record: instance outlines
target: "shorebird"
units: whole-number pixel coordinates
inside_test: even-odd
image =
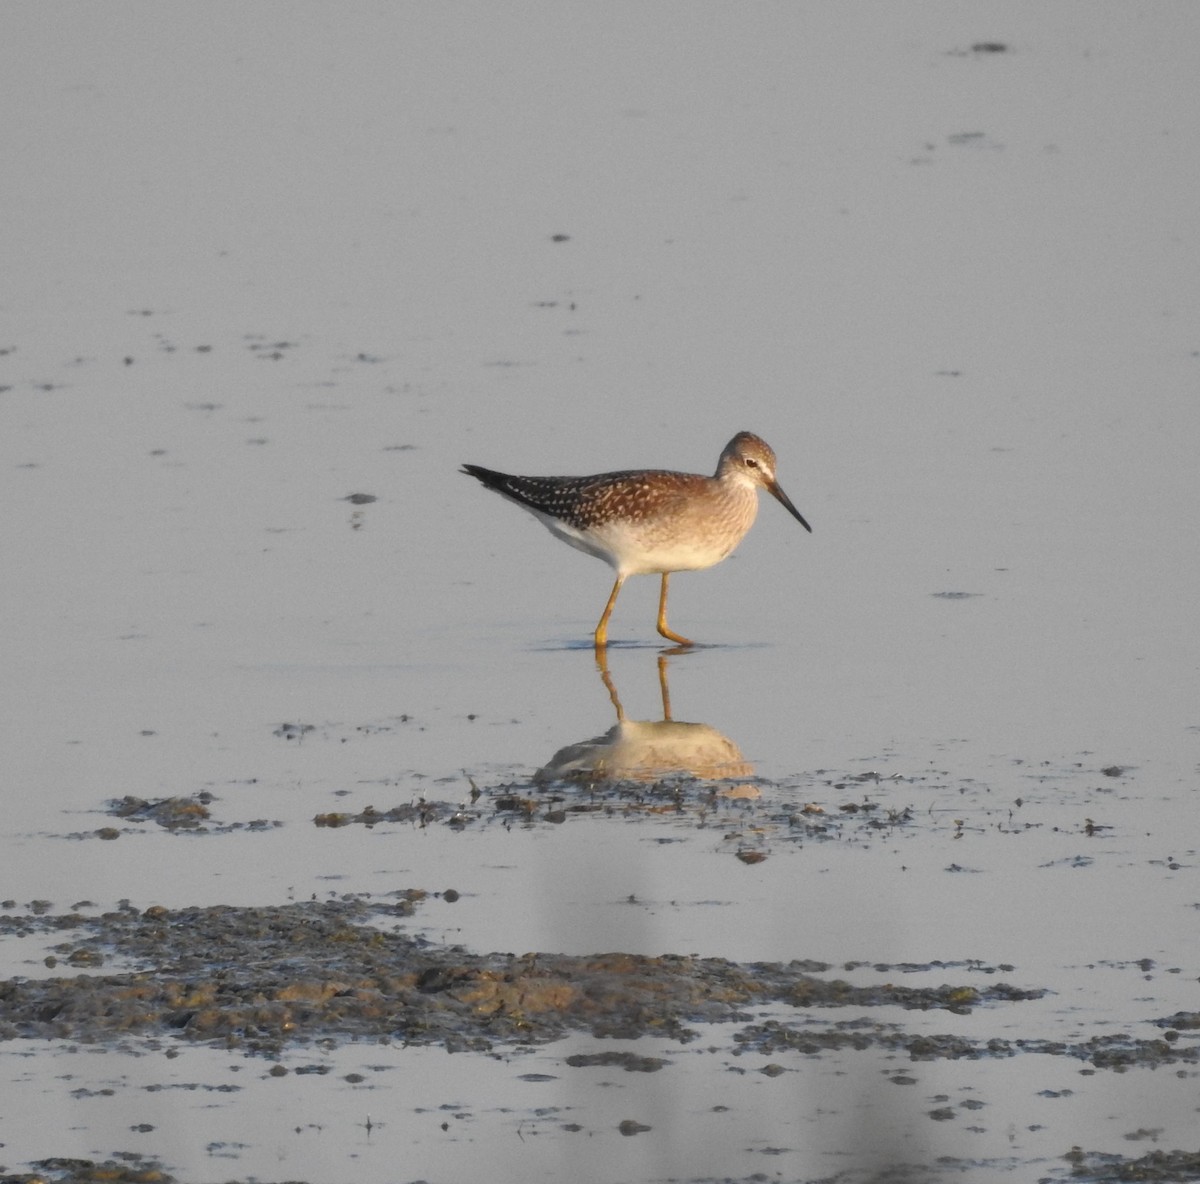
[[[708,568],[729,556],[756,519],[759,487],[768,490],[810,533],[812,529],[775,480],[776,458],[768,443],[750,432],[740,432],[723,448],[714,476],[659,470],[629,470],[581,477],[512,475],[465,463],[461,471],[530,512],[561,540],[610,564],[617,577],[593,637],[597,650],[607,646],[607,627],[622,585],[630,575],[659,573],[662,577],[657,626],[661,636],[684,647],[695,643],[671,630],[667,623],[668,579],[672,572]]]

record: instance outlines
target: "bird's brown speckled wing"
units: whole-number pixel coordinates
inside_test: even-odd
[[[473,465],[464,465],[464,471],[480,480],[486,487],[529,509],[555,518],[576,529],[583,530],[613,518],[633,522],[671,514],[673,505],[684,506],[689,488],[701,478],[691,474],[645,470],[623,471],[580,477],[543,477],[506,474]]]

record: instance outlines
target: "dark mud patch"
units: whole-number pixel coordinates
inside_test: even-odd
[[[698,776],[685,771],[653,776],[619,775],[631,762],[608,754],[601,759],[557,761],[530,776],[489,784],[467,775],[452,789],[453,801],[437,801],[418,793],[402,801],[319,813],[311,820],[320,827],[375,826],[386,823],[427,827],[440,824],[457,831],[530,829],[615,821],[722,833],[721,852],[759,863],[773,852],[816,844],[864,845],[899,839],[918,842],[934,836],[962,842],[973,836],[1014,836],[1049,831],[1069,842],[1114,836],[1114,828],[1103,816],[1106,805],[1125,794],[1129,765],[1049,767],[1014,762],[1014,780],[1006,788],[936,770],[913,775],[817,770],[776,781],[744,772],[734,776]],[[652,766],[661,769],[667,740],[654,733]],[[605,748],[602,737],[569,749]],[[1072,859],[1089,859],[1073,850]]]
[[[311,819],[317,827],[332,828],[359,825],[369,828],[388,823],[427,827],[438,823],[458,831],[483,828],[526,829],[596,819],[672,823],[703,829],[723,830],[723,849],[751,863],[766,858],[769,841],[860,842],[890,834],[915,822],[913,809],[866,798],[841,800],[828,805],[807,801],[779,801],[776,786],[748,781],[716,783],[681,777],[645,782],[626,780],[554,785],[518,781],[482,790],[472,785],[467,803],[455,805],[423,798],[380,809],[371,804],[360,810],[323,812]]]
[[[753,1009],[773,1004],[806,1013],[816,1009],[893,1007],[963,1013],[977,1007],[1019,1004],[1045,993],[997,982],[916,987],[888,981],[862,987],[813,971],[821,962],[735,964],[725,959],[637,955],[476,954],[427,942],[401,927],[426,894],[416,889],[383,899],[354,898],[260,908],[122,909],[93,917],[75,914],[0,916],[0,932],[17,936],[47,933],[62,936],[46,963],[89,968],[90,974],[31,980],[16,977],[0,984],[0,1037],[103,1042],[144,1035],[212,1043],[275,1056],[294,1043],[369,1039],[487,1051],[498,1045],[542,1044],[581,1029],[600,1037],[634,1038],[653,1034],[684,1042],[698,1037],[697,1025],[754,1021]],[[878,1026],[858,1032],[858,1042],[902,1046],[896,1030]],[[120,961],[122,973],[105,974],[100,969],[111,960]],[[751,1027],[742,1043],[748,1046],[760,1039]]]
[[[455,812],[443,804],[422,799],[415,802],[405,803],[381,811],[370,805],[357,812],[327,812],[314,816],[313,823],[318,827],[335,828],[353,825],[362,825],[369,828],[384,823],[403,823],[424,827],[439,821],[454,821]]]
[[[468,779],[470,790],[459,805],[419,796],[382,808],[369,803],[360,809],[324,811],[312,816],[311,823],[319,828],[398,825],[421,829],[442,824],[455,832],[488,827],[504,831],[592,819],[673,822],[706,829],[718,827],[726,831],[724,847],[752,863],[766,857],[764,846],[771,838],[792,841],[863,841],[914,823],[911,807],[888,805],[868,797],[841,800],[827,805],[809,801],[779,801],[770,782],[711,782],[677,776],[648,782],[626,780],[558,785],[517,782],[481,789]],[[214,814],[219,798],[208,792],[150,800],[129,795],[106,802],[104,812],[126,825],[108,826],[67,837],[113,839],[155,826],[173,834],[197,836],[272,830],[285,824],[277,820],[224,821]],[[849,789],[854,780],[838,782],[838,791]],[[879,781],[873,773],[860,780]]]
[[[575,1031],[624,1040],[653,1035],[685,1043],[713,1032],[704,1025],[739,1024],[731,1039],[736,1053],[813,1053],[880,1047],[918,1060],[1005,1057],[1028,1052],[1073,1058],[1101,1069],[1193,1063],[1200,1059],[1192,1030],[1174,1015],[1161,1039],[1111,1035],[1073,1042],[915,1033],[893,1019],[883,1023],[863,1015],[830,1022],[819,1013],[834,1009],[868,1012],[881,1008],[963,1015],[980,1008],[1011,1008],[1046,995],[1045,990],[996,981],[997,968],[974,962],[873,968],[881,982],[852,985],[823,962],[737,963],[723,959],[668,956],[472,953],[412,936],[403,925],[427,894],[414,889],[381,898],[355,897],[257,908],[120,909],[97,916],[34,914],[0,916],[0,934],[22,937],[44,933],[60,937],[46,965],[86,967],[90,973],[0,982],[0,1037],[105,1043],[144,1038],[193,1041],[276,1057],[295,1045],[367,1040],[478,1051],[545,1044]],[[907,986],[894,980],[912,971],[932,969],[963,979],[934,986]],[[109,961],[120,962],[121,973],[102,972]]]
[[[464,773],[437,792],[387,790],[393,800],[308,813],[304,821],[319,828],[444,827],[453,832],[504,832],[615,821],[721,834],[719,851],[753,865],[776,852],[817,844],[865,845],[894,840],[919,841],[935,836],[962,842],[974,836],[1052,833],[1070,842],[1120,837],[1103,815],[1104,807],[1126,795],[1131,764],[1030,765],[1014,760],[1014,781],[1005,788],[931,769],[916,775],[819,769],[778,780],[758,777],[748,770],[735,776],[699,776],[685,771],[653,776],[616,775],[629,766],[608,758],[578,761],[489,784]],[[128,796],[107,802],[103,810],[120,823],[69,837],[114,839],[155,828],[176,835],[200,836],[273,830],[287,823],[262,817],[232,822],[221,818],[220,798],[208,792],[151,800]],[[293,743],[341,743],[423,726],[408,714],[362,725],[281,724],[274,734]],[[655,731],[651,746],[659,770],[670,739]],[[1071,848],[1069,867],[1089,867],[1094,857]],[[333,797],[358,796],[362,789],[333,788]],[[569,749],[596,748],[602,738]],[[700,727],[668,721],[672,729]]]
[[[57,1157],[36,1161],[30,1165],[32,1172],[16,1174],[0,1174],[0,1184],[175,1184],[176,1178],[166,1173],[157,1162],[133,1153],[123,1153],[113,1159],[102,1161]]]
[[[130,795],[108,801],[103,809],[106,814],[126,824],[122,827],[105,826],[92,831],[74,833],[66,837],[74,839],[88,839],[117,840],[124,834],[142,832],[152,825],[171,833],[194,835],[228,834],[237,831],[263,831],[282,826],[283,822],[264,819],[257,819],[245,822],[223,822],[213,816],[211,807],[218,799],[209,791],[191,795],[149,800]]]
[[[640,1072],[644,1073],[655,1072],[666,1066],[669,1062],[663,1058],[642,1056],[629,1052],[619,1052],[613,1051],[590,1054],[574,1054],[565,1058],[565,1064],[573,1068],[592,1067],[618,1067],[628,1072]]]
[[[1076,1146],[1063,1158],[1071,1165],[1070,1180],[1088,1182],[1177,1182],[1200,1180],[1200,1151],[1156,1150],[1136,1159],[1117,1155],[1083,1150]]]
[[[816,1030],[773,1021],[742,1028],[733,1038],[744,1050],[766,1055],[788,1050],[814,1054],[838,1050],[880,1047],[904,1053],[913,1061],[1007,1058],[1023,1052],[1062,1057],[1087,1063],[1095,1069],[1153,1068],[1176,1063],[1195,1064],[1200,1059],[1196,1046],[1178,1050],[1167,1040],[1136,1038],[1124,1033],[1074,1041],[993,1037],[981,1041],[950,1034],[913,1036],[897,1026],[883,1026],[859,1019]]]
[[[130,795],[109,802],[108,813],[117,818],[139,822],[153,822],[167,830],[200,830],[211,818],[209,806],[214,799],[211,794],[202,793],[189,797],[173,797],[151,801]]]

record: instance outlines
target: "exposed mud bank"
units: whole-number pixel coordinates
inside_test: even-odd
[[[144,1036],[216,1043],[254,1053],[277,1056],[291,1043],[373,1040],[487,1051],[499,1046],[543,1044],[572,1031],[625,1039],[654,1034],[687,1043],[701,1034],[701,1025],[739,1023],[734,1048],[764,1053],[788,1049],[814,1054],[828,1050],[879,1047],[904,1053],[914,1059],[1006,1057],[1025,1052],[1070,1057],[1100,1068],[1197,1062],[1197,1016],[1181,1014],[1157,1019],[1163,1037],[1149,1040],[1108,1034],[1077,1042],[915,1034],[889,1016],[885,1023],[863,1014],[882,1007],[963,1014],[980,1007],[1010,1010],[1046,994],[1039,986],[1014,986],[996,977],[1013,970],[971,962],[870,968],[882,982],[854,986],[822,962],[750,963],[679,956],[472,953],[414,938],[403,925],[427,894],[411,889],[385,898],[362,897],[257,908],[123,909],[98,915],[38,913],[0,916],[0,931],[12,936],[61,935],[46,963],[87,969],[90,973],[37,979],[13,978],[0,985],[0,1037],[102,1042]],[[943,970],[949,981],[937,986],[906,986],[896,980],[913,971]],[[851,1019],[826,1019],[831,1009],[855,1011]],[[757,1008],[789,1010],[764,1021]]]
[[[774,1003],[802,1010],[806,1032],[812,1009],[897,1007],[962,1013],[980,1005],[1015,1005],[1044,993],[996,982],[981,966],[946,966],[963,980],[936,987],[907,987],[889,981],[864,988],[831,976],[828,964],[808,962],[740,964],[717,958],[649,957],[615,953],[573,957],[549,953],[475,955],[455,947],[439,947],[407,934],[399,925],[426,894],[416,889],[384,900],[360,898],[259,908],[127,909],[88,918],[80,913],[0,917],[0,928],[10,934],[63,933],[48,962],[88,968],[92,973],[36,980],[13,979],[0,985],[0,1036],[99,1041],[139,1034],[221,1042],[253,1052],[278,1054],[289,1041],[379,1039],[487,1050],[497,1044],[544,1043],[574,1029],[625,1038],[661,1033],[685,1041],[697,1036],[696,1024],[752,1020],[746,1009]],[[870,1025],[853,1036],[855,1042],[903,1041],[892,1026]],[[94,973],[112,962],[123,966],[119,973]],[[746,1041],[761,1040],[752,1027]]]

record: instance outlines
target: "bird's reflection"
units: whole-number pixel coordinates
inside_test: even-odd
[[[655,781],[670,775],[684,773],[704,780],[720,780],[753,776],[753,768],[733,741],[707,724],[677,721],[672,718],[668,680],[669,653],[657,657],[663,719],[659,721],[640,721],[627,718],[608,667],[606,650],[596,649],[597,666],[616,713],[617,723],[601,736],[569,745],[556,752],[549,762],[534,774],[535,781],[575,780],[596,783],[624,781]]]

